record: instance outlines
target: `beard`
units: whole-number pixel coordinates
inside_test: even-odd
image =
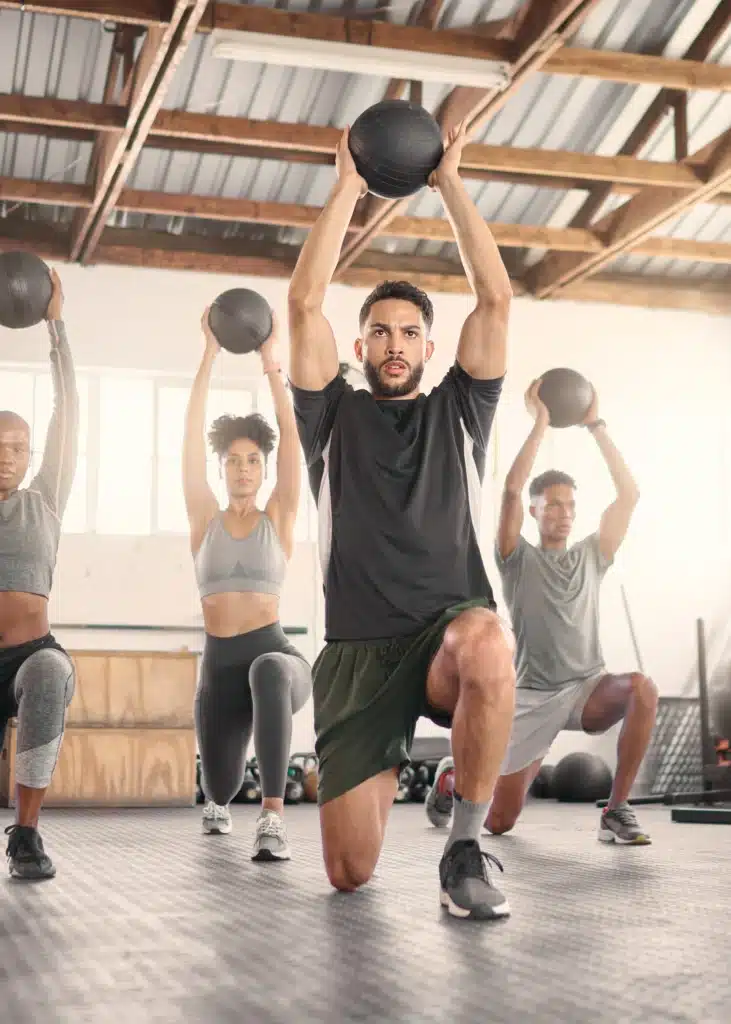
[[[379,369],[371,362],[364,360],[363,367],[364,373],[374,399],[385,399],[402,397],[409,394],[418,389],[424,370],[424,362],[412,367],[406,363],[408,374],[403,381],[390,383],[381,378],[380,371],[390,360],[384,360]]]

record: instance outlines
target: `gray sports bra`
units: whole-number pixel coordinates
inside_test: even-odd
[[[262,513],[257,524],[246,538],[234,538],[226,528],[220,514],[211,521],[194,560],[196,578],[201,597],[223,592],[250,592],[270,594],[279,596],[285,578],[287,563],[282,547],[272,522],[266,514]]]

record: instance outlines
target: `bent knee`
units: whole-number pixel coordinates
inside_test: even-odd
[[[480,691],[485,697],[497,700],[512,694],[515,687],[515,675],[512,636],[508,628],[496,614],[485,609],[473,609],[460,615],[448,628],[444,640],[444,650],[460,680],[460,686]]]
[[[65,706],[69,705],[75,691],[75,672],[73,663],[67,654],[53,648],[45,648],[32,653],[21,666],[16,677],[18,689],[22,698],[37,694],[45,699],[51,695],[64,701]]]
[[[631,685],[633,692],[641,702],[649,707],[656,707],[659,699],[659,689],[651,678],[641,673],[632,673],[630,677]]]
[[[506,658],[512,662],[514,642],[511,630],[496,613],[484,608],[472,608],[461,614],[446,628],[443,645],[449,654],[460,654],[469,653]]]
[[[267,652],[256,657],[252,662],[249,669],[250,684],[254,685],[260,680],[269,685],[280,682],[289,686],[291,673],[287,655],[280,652]]]
[[[486,829],[493,835],[499,835],[507,833],[513,829],[517,821],[517,815],[489,811],[484,824]]]
[[[326,869],[328,878],[331,884],[336,890],[344,892],[353,892],[369,882],[373,875],[375,868],[375,863],[364,857],[355,854],[326,857]]]

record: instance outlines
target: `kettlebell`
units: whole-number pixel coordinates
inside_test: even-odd
[[[284,800],[286,804],[296,804],[302,801],[304,793],[304,774],[301,765],[296,763],[290,763],[285,789]]]
[[[415,776],[414,770],[409,764],[402,769],[399,777],[398,786],[395,796],[394,801],[399,803],[406,802],[410,799],[410,789]]]

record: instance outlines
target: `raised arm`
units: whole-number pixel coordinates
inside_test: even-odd
[[[339,359],[333,331],[322,310],[325,294],[337,266],[345,236],[358,200],[366,191],[365,181],[358,175],[348,147],[348,129],[343,133],[336,152],[337,181],[323,210],[303,245],[289,286],[288,301],[290,348],[290,378],[295,387],[318,392],[338,375]]]
[[[459,161],[467,138],[463,123],[450,132],[446,140],[444,157],[429,183],[441,193],[447,216],[452,226],[464,269],[476,299],[476,306],[464,322],[458,346],[457,361],[468,374],[477,379],[496,379],[505,375],[507,358],[507,329],[512,290],[508,274],[489,228],[470,197],[458,173]]]
[[[626,535],[635,508],[639,500],[639,488],[622,456],[608,434],[604,421],[598,418],[598,399],[595,391],[592,404],[583,423],[593,436],[608,466],[616,491],[616,498],[603,513],[600,524],[598,537],[600,554],[609,562],[614,558]]]
[[[206,404],[211,375],[215,359],[220,349],[208,323],[208,308],[201,319],[206,343],[203,357],[192,386],[186,413],[183,446],[183,464],[182,468],[184,497],[190,526],[191,546],[194,552],[198,549],[210,521],[218,510],[218,503],[207,479],[205,424]]]
[[[62,317],[63,311],[63,291],[58,275],[54,269],[51,273],[53,289],[46,316],[51,344],[50,358],[54,397],[54,407],[47,433],[41,465],[30,487],[41,492],[45,502],[58,518],[62,519],[73,483],[78,455],[79,401],[73,362]]]
[[[288,555],[291,556],[294,527],[297,514],[301,488],[300,445],[292,403],[285,387],[277,352],[278,336],[278,320],[273,316],[274,326],[271,336],[260,349],[263,373],[268,377],[279,434],[279,441],[277,453],[276,483],[266,507],[266,513],[272,519],[281,543]]]
[[[501,558],[506,559],[513,553],[519,541],[524,515],[522,494],[533,468],[537,454],[549,424],[549,412],[538,396],[540,379],[531,384],[526,393],[525,399],[527,409],[534,418],[534,425],[518,454],[506,478],[502,499],[497,540],[497,547]]]

